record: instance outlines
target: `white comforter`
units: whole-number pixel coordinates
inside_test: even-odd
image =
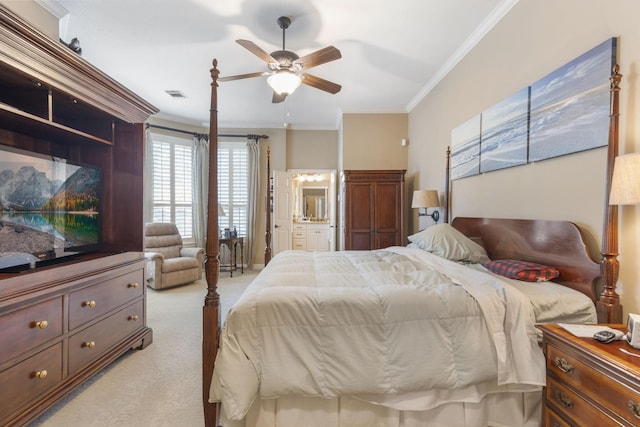
[[[221,335],[210,391],[210,402],[221,401],[226,415],[232,419],[243,419],[254,399],[292,395],[331,397],[347,394],[401,409],[427,409],[449,401],[478,401],[487,393],[503,390],[527,390],[544,385],[544,359],[537,342],[531,305],[516,291],[503,285],[490,274],[468,268],[417,249],[394,247],[379,251],[315,252],[287,251],[276,256],[254,281],[229,313]]]

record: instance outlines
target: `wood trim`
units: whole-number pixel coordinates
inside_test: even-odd
[[[618,206],[609,204],[610,191],[615,159],[618,155],[619,101],[620,83],[622,76],[619,72],[619,67],[616,63],[610,79],[611,83],[610,90],[611,94],[610,99],[611,106],[606,177],[605,196],[601,260],[600,265],[602,279],[604,283],[602,292],[596,306],[598,317],[602,323],[622,323],[622,308],[619,297],[615,290],[619,275],[618,246]]]
[[[207,294],[204,299],[203,314],[202,369],[202,396],[205,426],[210,427],[216,426],[218,414],[218,404],[208,402],[210,385],[216,356],[218,350],[220,322],[220,299],[217,290],[219,271],[219,237],[218,214],[218,195],[217,190],[218,186],[217,163],[218,135],[217,104],[217,92],[219,72],[216,58],[210,71],[212,80],[211,87],[209,164],[208,199],[207,230],[205,270],[207,285]]]
[[[33,77],[44,84],[54,87],[74,97],[129,123],[140,123],[146,121],[149,115],[157,113],[158,109],[135,94],[92,65],[63,44],[51,38],[20,18],[5,6],[0,3],[0,62]]]
[[[454,227],[483,246],[492,260],[503,259],[513,259],[533,262],[554,267],[560,271],[560,276],[553,281],[579,291],[590,297],[594,303],[598,301],[597,283],[600,275],[599,265],[589,254],[585,240],[581,231],[575,224],[567,221],[456,217],[452,223]]]

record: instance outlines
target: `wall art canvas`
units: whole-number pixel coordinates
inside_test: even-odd
[[[480,136],[481,115],[477,115],[469,120],[453,129],[451,136],[451,169],[450,173],[453,180],[479,174]]]
[[[482,173],[524,164],[527,162],[529,95],[529,88],[526,87],[513,95],[484,111],[481,115],[480,172]]]
[[[532,84],[531,88],[530,139],[529,162],[551,158],[607,145],[609,128],[610,90],[610,77],[616,56],[616,38],[612,38],[596,47]]]

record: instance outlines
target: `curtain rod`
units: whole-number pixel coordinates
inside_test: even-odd
[[[183,133],[198,137],[208,138],[208,135],[190,131],[157,125],[147,123],[146,126],[147,128],[151,127],[175,132]],[[269,139],[268,135],[242,134],[218,134],[218,137],[235,138],[260,139]]]

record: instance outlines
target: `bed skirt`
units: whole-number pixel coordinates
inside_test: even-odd
[[[243,421],[228,421],[221,410],[221,421],[222,427],[404,427],[485,427],[489,426],[520,427],[537,427],[541,425],[541,391],[524,393],[519,392],[489,394],[480,403],[451,403],[425,411],[401,411],[363,401],[349,396],[327,399],[310,397],[288,396],[275,399],[257,399]]]

